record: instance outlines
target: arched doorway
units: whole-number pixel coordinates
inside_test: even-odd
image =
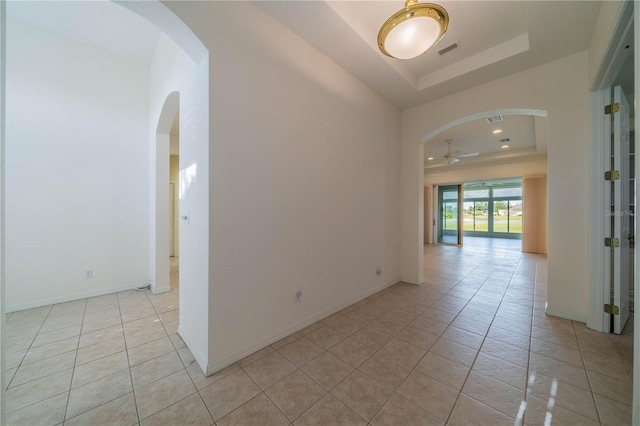
[[[546,253],[546,217],[546,211],[532,213],[528,228],[530,237],[525,241],[522,231],[522,221],[516,223],[516,233],[508,234],[508,228],[492,227],[494,221],[510,223],[509,216],[505,219],[502,213],[484,211],[479,228],[467,225],[476,223],[476,215],[467,213],[469,205],[477,206],[492,200],[485,199],[491,191],[467,191],[466,187],[502,179],[500,185],[516,185],[515,179],[520,179],[519,184],[522,190],[522,179],[526,174],[529,196],[535,194],[533,176],[542,177],[547,174],[546,157],[548,134],[547,111],[543,110],[518,108],[485,111],[468,115],[451,121],[430,132],[420,140],[424,144],[425,164],[425,180],[423,220],[424,224],[424,243],[445,242],[442,237],[442,220],[443,204],[438,202],[440,190],[455,188],[455,194],[465,185],[464,195],[455,196],[456,216],[452,229],[444,232],[453,233],[456,244],[462,244],[462,234],[479,237],[523,239],[523,252]],[[456,158],[453,163],[448,161],[444,143],[445,139],[459,148],[466,147],[461,151],[454,151],[461,155],[462,161]],[[508,203],[523,203],[512,196]],[[472,197],[473,201],[467,202],[467,197]],[[541,186],[541,179],[535,186]],[[499,207],[504,201],[497,201]],[[509,136],[513,139],[500,139]],[[441,159],[444,150],[446,155]],[[535,207],[529,203],[529,208]]]
[[[169,265],[171,234],[170,192],[168,183],[170,179],[170,148],[171,130],[174,122],[179,113],[180,94],[175,90],[167,96],[158,120],[156,131],[155,152],[152,156],[150,193],[151,225],[150,263],[151,287],[154,294],[170,290],[170,270]]]

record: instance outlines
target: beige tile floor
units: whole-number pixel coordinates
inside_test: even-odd
[[[177,333],[178,296],[173,292],[158,295],[131,291],[13,313],[7,318],[7,422],[16,425],[180,424],[217,425],[397,425],[596,424],[617,425],[631,423],[631,329],[621,337],[591,332],[584,324],[548,317],[543,313],[546,296],[546,257],[519,253],[515,241],[467,240],[465,247],[425,246],[425,285],[398,284],[322,320],[250,356],[208,378],[204,377]]]

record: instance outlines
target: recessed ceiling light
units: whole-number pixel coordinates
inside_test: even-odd
[[[502,133],[503,130],[499,129],[495,129],[497,130],[493,130],[493,134],[498,134]]]
[[[434,157],[428,157],[428,159],[426,160],[430,161],[434,159]]]
[[[503,149],[505,149],[509,148],[509,145],[508,144],[504,144],[500,147]]]

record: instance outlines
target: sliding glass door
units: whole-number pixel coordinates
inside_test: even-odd
[[[461,189],[461,185],[451,185],[447,186],[442,186],[438,187],[438,220],[437,227],[438,243],[452,244],[461,245],[461,211],[462,199],[460,195]]]
[[[465,183],[464,198],[464,235],[500,238],[510,238],[521,239],[522,231],[522,185],[521,180],[510,180],[506,182],[495,181],[483,182],[475,182]]]

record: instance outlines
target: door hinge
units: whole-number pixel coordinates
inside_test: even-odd
[[[619,315],[619,308],[617,305],[613,305],[605,304],[604,307],[604,312],[609,314],[618,315]]]
[[[614,104],[606,105],[605,108],[605,114],[614,114],[618,112],[619,112],[620,107],[619,103],[612,103]]]
[[[605,180],[610,181],[615,181],[620,179],[620,173],[618,170],[615,170],[611,171],[606,171],[604,175],[605,175]]]
[[[604,240],[604,245],[607,247],[619,247],[620,243],[619,239],[618,238],[606,237]]]

